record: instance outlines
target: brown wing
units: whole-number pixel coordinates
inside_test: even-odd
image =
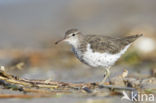
[[[95,35],[89,35],[86,40],[88,44],[89,43],[91,46],[91,50],[92,48],[93,52],[101,52],[101,53],[105,52],[109,53],[114,54],[118,52],[124,48],[126,46],[134,41],[139,37],[143,35],[135,35],[122,38],[118,39],[120,38],[114,38],[105,36]]]
[[[120,51],[120,46],[118,41],[116,41],[118,40],[110,37],[97,35],[96,36],[94,35],[91,36],[89,36],[87,40],[86,39],[87,43],[89,43],[91,46],[91,50],[92,48],[93,52],[102,52],[100,53],[107,52],[113,54],[119,51]]]

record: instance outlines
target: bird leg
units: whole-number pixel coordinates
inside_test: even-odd
[[[101,83],[100,81],[100,85],[104,84],[107,79],[110,75],[110,73],[109,68],[106,68],[105,71],[104,79],[103,79]]]

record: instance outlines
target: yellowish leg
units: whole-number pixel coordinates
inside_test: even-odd
[[[108,70],[111,68],[106,68],[105,71],[105,76],[103,80],[102,81],[101,83],[100,81],[100,85],[104,84],[107,79],[110,75],[110,71]]]

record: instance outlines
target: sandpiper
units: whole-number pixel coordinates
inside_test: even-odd
[[[57,44],[62,41],[68,42],[72,47],[72,50],[75,55],[81,62],[86,64],[89,66],[99,68],[104,68],[105,70],[105,76],[101,83],[101,84],[105,84],[104,83],[109,76],[110,74],[110,70],[109,72],[110,67],[114,65],[116,61],[120,58],[122,54],[124,54],[131,44],[138,38],[142,36],[142,34],[140,34],[124,37],[117,38],[113,37],[106,36],[100,35],[85,35],[77,29],[70,29],[65,32],[65,37],[62,39],[56,42],[55,44]]]

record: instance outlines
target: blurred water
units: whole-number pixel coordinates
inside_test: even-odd
[[[55,38],[55,36],[63,36],[65,31],[70,28],[76,27],[86,33],[112,34],[126,34],[136,27],[138,27],[141,25],[146,25],[155,28],[156,26],[156,20],[155,22],[156,14],[155,12],[156,8],[156,0],[150,0],[150,2],[146,0],[135,0],[131,1],[119,0],[113,1],[115,0],[104,0],[106,1],[100,0],[71,0],[32,0],[0,0],[0,47],[6,48],[11,47],[40,47],[40,42]]]

